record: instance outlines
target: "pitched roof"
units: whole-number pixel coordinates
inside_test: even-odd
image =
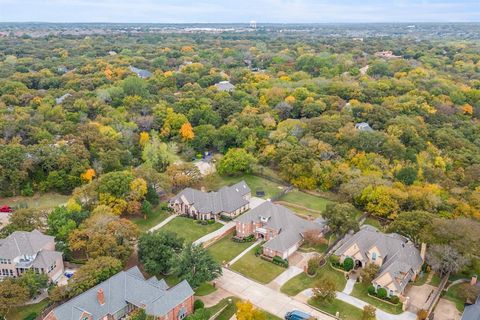
[[[209,213],[218,214],[222,212],[232,212],[248,204],[250,202],[243,197],[250,192],[252,192],[244,180],[234,185],[223,187],[216,192],[205,192],[191,188],[187,188],[183,190],[170,200],[170,202],[181,201],[185,201],[189,204],[194,206],[199,213]]]
[[[319,223],[316,221],[310,221],[300,218],[287,208],[281,205],[275,204],[269,201],[267,201],[249,211],[238,218],[236,220],[243,223],[262,222],[264,228],[274,229],[279,231],[279,234],[275,237],[266,242],[263,246],[273,250],[282,252],[290,248],[303,238],[303,233],[309,230],[323,230],[325,224]]]
[[[147,70],[141,69],[131,66],[130,65],[130,70],[134,73],[139,77],[144,78],[149,78],[152,74],[151,72]]]
[[[102,319],[106,314],[113,314],[127,306],[128,302],[138,307],[144,308],[147,314],[158,317],[166,315],[171,309],[193,295],[194,293],[188,282],[184,281],[169,289],[164,281],[150,278],[146,281],[137,266],[126,271],[122,271],[103,282],[61,305],[56,308],[52,311],[58,320],[78,320],[83,312],[91,314],[94,320]],[[105,303],[101,306],[97,299],[97,293],[102,288],[105,298]]]
[[[30,232],[22,231],[16,231],[11,234],[5,239],[0,239],[0,257],[8,259],[12,259],[19,256],[24,255],[34,256],[36,254],[41,251],[43,247],[49,243],[54,242],[54,237],[46,235],[37,230],[34,230]]]
[[[465,306],[462,316],[461,320],[480,320],[480,297],[479,297],[474,305]]]
[[[227,91],[227,92],[231,91],[235,89],[235,86],[228,81],[222,81],[214,85],[220,91]]]
[[[354,244],[356,244],[363,259],[368,261],[368,253],[374,246],[378,249],[383,260],[383,263],[378,272],[376,280],[388,272],[391,276],[395,287],[400,293],[404,289],[415,273],[421,266],[423,262],[419,252],[412,243],[407,238],[395,233],[386,234],[381,232],[372,226],[368,225],[364,225],[358,232],[353,235],[348,235],[336,246],[335,255],[343,255]]]

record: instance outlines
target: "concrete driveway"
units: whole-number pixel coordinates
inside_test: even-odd
[[[434,320],[459,320],[461,319],[461,315],[460,313],[457,309],[455,304],[451,301],[444,299],[440,299],[434,311]]]
[[[323,313],[299,301],[295,300],[288,296],[266,286],[249,279],[228,269],[223,268],[223,275],[216,280],[216,286],[228,292],[232,295],[251,302],[256,306],[264,310],[281,318],[283,318],[286,312],[294,310],[300,310],[309,314],[315,317],[319,320],[331,320],[336,318]]]
[[[429,304],[429,300],[433,298],[434,293],[437,288],[431,285],[426,284],[419,286],[409,285],[405,293],[406,296],[410,298],[409,301],[408,310],[415,313],[422,309],[427,309]]]
[[[252,209],[258,206],[266,201],[268,200],[266,200],[261,198],[255,197],[251,197],[250,200],[250,209]]]

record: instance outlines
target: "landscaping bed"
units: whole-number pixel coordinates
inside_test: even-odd
[[[356,283],[351,294],[351,295],[364,301],[379,309],[392,314],[399,314],[403,312],[402,307],[402,302],[395,305],[391,303],[386,301],[382,301],[380,298],[369,295],[368,290],[369,285],[361,283]]]
[[[219,229],[224,225],[217,222],[210,224],[203,225],[198,223],[197,221],[190,218],[184,217],[176,217],[160,229],[159,228],[159,232],[173,232],[184,239],[186,243],[191,243],[207,234]]]
[[[248,252],[239,260],[231,266],[231,269],[240,273],[249,278],[261,283],[266,284],[270,282],[283,272],[285,271],[285,268],[272,263],[272,262],[264,260],[259,257],[255,255],[257,248],[261,246],[259,245]]]

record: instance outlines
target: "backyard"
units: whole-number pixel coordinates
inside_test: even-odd
[[[328,204],[333,203],[333,202],[327,199],[317,196],[311,195],[301,191],[293,190],[284,195],[280,200],[283,201],[298,205],[317,211],[323,212]]]
[[[0,207],[6,205],[13,207],[24,207],[33,208],[41,210],[50,209],[60,205],[66,204],[69,198],[69,196],[56,193],[47,193],[43,194],[36,194],[30,197],[20,196],[4,198],[0,198]]]
[[[140,230],[140,231],[145,232],[149,230],[151,228],[160,223],[164,220],[169,216],[168,212],[157,207],[153,211],[151,215],[146,219],[145,220],[143,216],[136,217],[132,217],[130,220],[136,224]]]
[[[459,294],[461,291],[463,286],[467,284],[468,283],[460,283],[452,286],[444,293],[443,298],[448,300],[454,302],[456,306],[459,311],[463,312],[464,308],[464,304],[465,300],[461,298]]]
[[[22,320],[26,318],[27,316],[35,314],[40,315],[43,310],[49,305],[49,301],[48,299],[44,299],[44,300],[38,303],[19,307],[15,307],[10,310],[6,318],[6,319],[11,320]],[[34,319],[33,316],[32,319]]]
[[[321,302],[314,298],[312,298],[307,302],[311,305],[315,307],[332,315],[336,315],[336,312],[339,312],[340,319],[345,320],[355,320],[362,319],[363,311],[360,309],[340,300],[336,299],[330,302]]]
[[[272,197],[282,191],[282,189],[285,187],[277,183],[258,176],[252,175],[236,176],[238,177],[221,176],[215,173],[205,177],[204,182],[205,187],[209,190],[217,190],[221,187],[234,184],[239,182],[243,180],[247,183],[250,188],[252,192],[252,196],[256,196],[256,190],[261,190],[265,192],[265,196],[263,198],[267,199]]]
[[[399,314],[403,312],[401,303],[394,305],[390,303],[381,301],[379,298],[371,297],[373,296],[368,295],[368,288],[370,284],[356,283],[351,294],[353,296],[358,298],[368,303],[377,308],[389,313],[394,314]]]
[[[185,217],[176,217],[161,228],[158,232],[167,232],[167,231],[175,233],[186,241],[186,243],[191,243],[205,235],[214,231],[222,227],[222,224],[217,222],[210,224],[203,225],[199,223],[195,220]]]
[[[247,277],[264,284],[266,284],[270,282],[287,269],[270,262],[262,259],[262,258],[255,256],[256,249],[261,245],[255,247],[246,254],[239,260],[231,266],[231,269],[240,273]]]
[[[347,281],[343,273],[332,268],[328,262],[326,265],[319,269],[315,277],[310,277],[303,273],[300,274],[291,279],[281,287],[280,291],[290,296],[294,296],[306,289],[313,287],[317,281],[324,278],[328,278],[334,282],[336,287],[336,291],[342,291],[345,286]]]
[[[216,242],[212,245],[208,247],[208,251],[210,252],[217,262],[221,263],[225,263],[230,261],[237,256],[246,249],[254,243],[250,242],[238,243],[232,240],[233,234],[225,237]]]

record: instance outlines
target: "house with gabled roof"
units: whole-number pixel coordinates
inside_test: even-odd
[[[338,243],[334,249],[334,254],[339,257],[342,263],[348,257],[353,259],[357,268],[366,266],[369,264],[375,264],[380,268],[372,283],[376,290],[380,288],[386,288],[388,296],[403,295],[406,287],[410,281],[414,281],[421,269],[425,258],[425,252],[423,249],[421,253],[409,239],[396,233],[385,234],[372,226],[368,225],[364,225],[357,233],[348,235]]]
[[[30,232],[22,231],[15,231],[4,239],[0,239],[0,278],[11,277],[19,277],[26,271],[31,270],[39,274],[46,274],[51,281],[57,281],[62,275],[64,270],[63,257],[63,253],[55,250],[55,244],[54,237],[45,235],[36,229]]]
[[[220,82],[215,84],[215,86],[217,89],[217,90],[225,92],[230,92],[234,90],[235,88],[235,86],[228,81],[220,81]]]
[[[43,320],[111,320],[122,319],[137,309],[143,309],[147,315],[152,317],[156,320],[182,320],[193,312],[194,292],[186,280],[170,288],[163,279],[159,280],[155,277],[146,280],[136,265],[129,270],[120,272],[103,282],[55,308],[45,316]]]
[[[242,238],[248,237],[252,235],[257,239],[262,239],[266,241],[263,245],[263,254],[272,258],[276,256],[286,259],[298,249],[303,244],[305,231],[318,231],[319,236],[323,235],[326,227],[324,221],[310,221],[299,217],[289,209],[281,205],[266,201],[243,215],[236,219],[236,236]]]
[[[195,219],[202,220],[219,219],[222,215],[231,218],[236,217],[250,208],[251,190],[244,180],[231,186],[227,186],[223,187],[217,191],[207,192],[191,188],[185,188],[174,197],[169,200],[169,206],[177,213],[183,215],[187,215]]]

